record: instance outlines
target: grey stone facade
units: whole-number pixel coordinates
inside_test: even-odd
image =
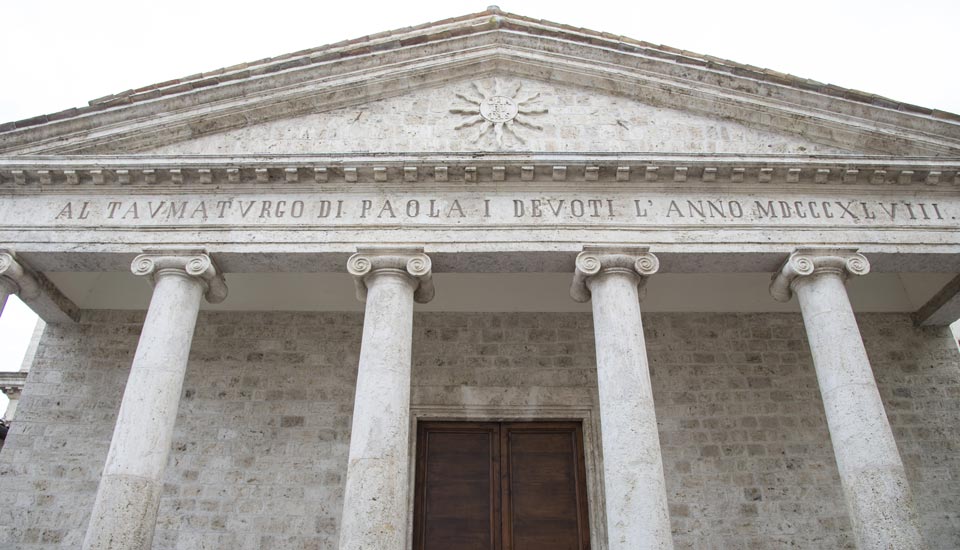
[[[945,325],[960,316],[960,116],[697,54],[489,9],[483,12],[204,73],[95,100],[85,107],[0,125],[0,301],[16,294],[47,322],[0,463],[0,547],[101,550],[274,549],[402,550],[410,545],[417,423],[423,420],[580,420],[584,450],[577,529],[588,515],[593,550],[772,548],[951,549],[960,546],[960,355]]]
[[[154,548],[319,549],[336,548],[363,315],[352,313],[230,313],[201,313],[192,349],[160,509]],[[799,314],[678,314],[647,314],[644,321],[676,548],[844,548],[853,546],[821,400]],[[47,327],[6,446],[0,455],[0,546],[29,549],[75,548],[82,540],[143,318],[142,312],[86,312],[81,325]],[[572,405],[597,408],[592,319],[588,313],[418,313],[414,320],[412,409],[417,413],[447,407],[557,410]],[[923,533],[930,548],[946,550],[960,545],[960,370],[957,350],[947,328],[915,328],[906,314],[863,314],[857,318],[920,512]]]

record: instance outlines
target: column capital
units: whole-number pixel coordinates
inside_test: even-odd
[[[205,297],[209,303],[220,303],[226,298],[228,291],[223,275],[211,257],[204,249],[144,249],[143,253],[137,256],[132,262],[131,269],[134,275],[148,277],[151,283],[155,285],[158,278],[165,274],[187,275],[203,284]]]
[[[369,276],[379,271],[385,270],[403,273],[408,276],[415,285],[414,300],[419,303],[426,303],[432,300],[435,294],[435,290],[432,279],[432,262],[429,256],[424,253],[422,248],[417,247],[401,248],[403,247],[383,248],[370,247],[372,248],[358,248],[356,253],[349,258],[347,264],[347,270],[354,277],[357,299],[364,302],[368,293],[367,280]]]
[[[22,386],[18,385],[0,385],[0,391],[11,400],[20,398],[22,391]]]
[[[0,249],[0,285],[6,288],[9,293],[14,294],[25,300],[36,298],[41,294],[42,289],[39,283],[32,273],[18,261],[15,254],[9,250]]]
[[[639,277],[638,283],[642,283],[648,277],[656,273],[659,269],[659,259],[645,247],[619,246],[584,246],[582,252],[576,257],[574,277],[570,292],[572,298],[578,302],[588,302],[591,297],[591,292],[587,284],[589,279],[598,274],[614,272],[627,272]]]
[[[781,302],[787,302],[792,298],[795,283],[802,278],[815,274],[834,273],[845,279],[851,275],[866,275],[870,269],[870,264],[865,256],[857,252],[857,248],[797,248],[788,258],[779,271],[774,274],[769,289],[774,299]]]

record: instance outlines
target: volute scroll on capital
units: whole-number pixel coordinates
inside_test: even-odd
[[[818,274],[833,273],[838,275],[845,280],[849,276],[866,275],[870,270],[870,264],[866,257],[853,248],[846,249],[838,248],[802,248],[794,251],[785,262],[779,271],[774,274],[770,286],[770,292],[774,299],[781,302],[787,302],[792,298],[796,282],[807,276]]]
[[[646,278],[658,272],[659,268],[659,259],[645,247],[601,247],[585,246],[582,252],[576,257],[574,277],[570,292],[572,298],[578,302],[588,302],[592,295],[587,281],[592,277],[605,272],[624,272],[637,275],[641,293],[643,289],[642,285]]]
[[[209,303],[220,303],[227,297],[228,291],[225,280],[221,271],[216,265],[211,256],[202,249],[171,250],[163,249],[147,249],[132,261],[131,270],[134,275],[149,277],[151,284],[155,285],[157,277],[172,272],[180,275],[184,275],[194,278],[204,286],[204,296]]]
[[[423,252],[423,248],[393,248],[387,249],[369,248],[359,250],[348,259],[347,266],[348,273],[353,274],[357,299],[364,303],[368,291],[367,278],[376,271],[387,270],[402,273],[408,276],[415,285],[414,300],[418,303],[426,303],[432,300],[435,294],[435,289],[432,279],[432,262],[429,256]]]
[[[40,284],[27,267],[20,263],[12,251],[0,249],[0,287],[3,287],[12,294],[18,295],[22,299],[28,300],[38,297],[42,291]]]

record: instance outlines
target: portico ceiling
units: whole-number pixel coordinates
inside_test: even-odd
[[[433,301],[415,306],[421,311],[488,312],[590,312],[590,304],[576,303],[569,297],[572,273],[435,273],[434,278],[437,291]],[[772,299],[768,291],[771,275],[766,273],[661,273],[648,279],[643,306],[645,312],[766,312],[799,311],[796,302],[780,303]],[[227,300],[217,305],[204,304],[204,309],[222,311],[363,311],[363,305],[354,295],[352,277],[345,273],[227,273],[226,278],[230,293]],[[954,276],[948,273],[874,273],[848,282],[852,304],[857,312],[915,312]],[[82,309],[146,309],[150,298],[150,286],[128,272],[100,272],[78,273],[51,272],[45,275]]]

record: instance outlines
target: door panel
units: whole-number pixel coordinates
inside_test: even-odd
[[[418,425],[416,486],[414,522],[414,550],[589,550],[589,535],[581,427],[575,422],[487,423],[446,422],[423,422]]]
[[[465,423],[422,423],[418,429],[418,462],[416,487],[415,526],[415,549],[420,550],[489,550],[499,548],[499,426],[495,424]]]
[[[502,476],[504,548],[515,550],[581,550],[589,547],[585,493],[579,486],[582,458],[580,425],[567,423],[512,423],[501,426],[501,440],[503,472]]]

